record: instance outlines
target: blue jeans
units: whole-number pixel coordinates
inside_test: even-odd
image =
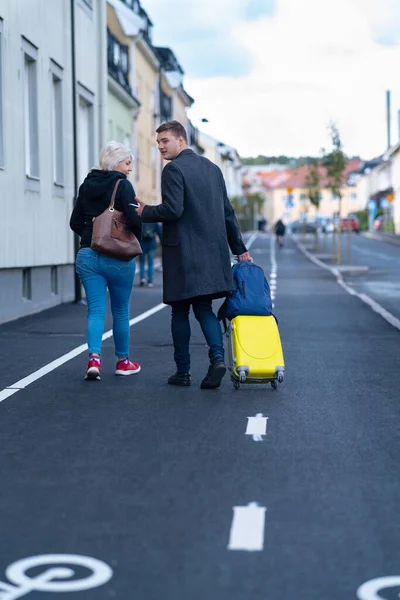
[[[129,324],[129,303],[134,280],[136,264],[134,259],[130,261],[122,261],[99,254],[88,248],[83,248],[78,251],[76,262],[76,271],[84,287],[86,294],[88,309],[87,341],[90,353],[100,353],[107,307],[107,286],[110,294],[111,309],[113,317],[113,332],[116,355],[121,358],[129,356],[130,329]]]
[[[206,295],[190,299],[171,303],[172,309],[172,313],[171,328],[174,346],[174,357],[177,367],[179,373],[190,372],[190,358],[189,347],[191,332],[189,317],[189,312],[192,304],[194,314],[200,325],[209,348],[209,358],[211,363],[224,359],[224,352],[221,328],[218,320],[212,309],[212,299]]]
[[[154,262],[155,250],[151,250],[147,252],[143,252],[139,257],[140,265],[140,278],[141,280],[145,279],[145,260],[147,255],[148,269],[148,283],[152,283],[154,278]]]

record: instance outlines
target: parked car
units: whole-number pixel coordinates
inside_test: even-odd
[[[317,229],[317,223],[298,221],[293,221],[289,226],[292,233],[315,233]]]
[[[337,228],[337,223],[331,218],[325,218],[322,224],[322,232],[325,233],[330,233],[334,232]]]
[[[383,229],[384,219],[384,215],[381,215],[377,217],[374,222],[374,230],[377,231]]]
[[[360,231],[360,225],[359,221],[357,217],[353,215],[349,216],[351,217],[347,217],[341,218],[340,225],[341,223],[341,229],[344,231],[348,231],[346,230],[350,229],[358,234]]]

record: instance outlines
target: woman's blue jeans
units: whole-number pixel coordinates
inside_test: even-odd
[[[130,298],[134,280],[136,264],[134,259],[130,261],[123,261],[98,254],[89,248],[83,248],[78,251],[76,262],[76,271],[85,289],[88,308],[88,317],[87,340],[90,353],[101,353],[101,346],[107,307],[107,287],[108,287],[113,318],[113,332],[116,356],[121,357],[129,357],[130,328],[129,323],[129,310]]]
[[[148,283],[152,283],[154,278],[154,264],[155,250],[151,250],[147,252],[143,252],[139,257],[140,263],[140,278],[141,280],[145,279],[145,261],[147,256],[148,270]]]
[[[174,346],[174,357],[177,367],[179,373],[190,372],[190,358],[189,347],[191,332],[189,317],[190,307],[192,306],[195,317],[199,323],[209,348],[209,357],[211,364],[217,360],[224,360],[224,352],[221,327],[219,322],[215,314],[212,309],[212,298],[208,296],[201,296],[177,302],[171,302],[172,310],[172,315],[171,328]]]

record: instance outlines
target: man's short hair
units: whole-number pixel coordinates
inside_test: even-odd
[[[174,120],[172,121],[166,122],[160,125],[156,130],[157,133],[160,133],[168,131],[172,133],[176,138],[183,137],[186,142],[188,141],[187,137],[187,133],[185,127],[178,121]]]

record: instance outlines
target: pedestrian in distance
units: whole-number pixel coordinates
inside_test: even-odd
[[[147,261],[147,283],[148,287],[153,287],[154,273],[154,259],[157,248],[157,237],[160,242],[162,241],[162,236],[160,224],[156,223],[144,223],[142,226],[142,237],[141,241],[142,253],[139,257],[140,267],[140,286],[143,287],[146,283],[146,259]]]
[[[189,342],[191,334],[189,316],[191,306],[200,325],[209,348],[210,367],[200,386],[204,389],[218,388],[226,371],[221,327],[212,307],[213,299],[226,297],[234,287],[233,283],[229,247],[239,261],[251,260],[241,235],[234,211],[228,199],[226,188],[221,170],[209,160],[196,154],[188,147],[186,130],[177,120],[162,124],[157,130],[157,144],[162,157],[170,162],[163,168],[161,184],[162,202],[155,206],[146,205],[138,199],[140,206],[138,210],[144,222],[161,222],[163,226],[162,256],[163,260],[163,301],[172,307],[171,327],[177,371],[167,380],[170,385],[191,386]]]
[[[285,225],[281,219],[279,219],[276,223],[274,229],[278,243],[279,246],[282,247],[284,242],[284,238],[286,230],[286,226]]]
[[[91,170],[80,187],[78,197],[70,219],[70,228],[81,237],[80,246],[76,259],[76,271],[85,290],[88,309],[87,338],[89,357],[85,379],[94,380],[101,380],[101,348],[107,305],[107,287],[109,291],[113,323],[113,334],[117,361],[115,375],[129,375],[139,373],[141,366],[137,363],[129,360],[130,327],[129,322],[129,308],[136,267],[135,259],[124,261],[97,253],[91,249],[91,244],[94,219],[103,213],[109,206],[115,186],[118,184],[115,200],[115,209],[123,212],[127,226],[140,241],[141,235],[141,219],[137,211],[138,205],[135,199],[135,193],[131,183],[126,177],[132,172],[132,153],[122,144],[111,140],[100,153],[100,168]]]

